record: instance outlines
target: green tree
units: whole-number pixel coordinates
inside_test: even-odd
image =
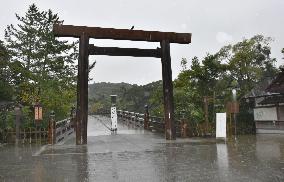
[[[77,59],[77,48],[75,43],[69,43],[65,39],[64,41],[56,39],[53,35],[52,31],[52,27],[54,23],[58,22],[59,17],[50,10],[46,11],[41,11],[33,4],[29,6],[28,10],[23,17],[17,14],[16,15],[18,22],[17,26],[12,25],[8,25],[5,31],[5,39],[11,55],[12,62],[16,64],[14,68],[17,73],[13,81],[16,87],[17,101],[29,106],[31,106],[38,101],[42,103],[46,115],[51,110],[55,110],[57,116],[61,118],[66,116],[75,97],[75,69],[74,60]]]
[[[230,75],[232,79],[232,86],[240,87],[239,95],[238,93],[239,98],[240,98],[250,91],[263,77],[273,77],[277,72],[277,70],[274,65],[275,65],[276,59],[270,57],[271,52],[270,43],[272,39],[268,37],[267,38],[261,35],[256,35],[250,39],[246,39],[230,47],[232,49],[228,49],[229,53],[229,63],[228,63],[230,71]]]
[[[156,116],[163,117],[164,109],[163,102],[164,104],[163,97],[163,90],[162,81],[152,82],[152,90],[149,95],[150,95],[149,100],[147,104],[149,107],[150,115]]]
[[[175,80],[174,88],[175,104],[176,110],[176,114],[179,114],[182,110],[186,110],[186,116],[192,120],[197,121],[204,121],[204,110],[203,112],[204,104],[203,100],[205,96],[213,98],[218,90],[223,90],[220,87],[219,81],[224,74],[226,70],[226,66],[220,63],[220,54],[210,55],[212,54],[208,54],[201,62],[197,57],[193,57],[191,67],[187,70],[182,71],[179,75],[177,80]],[[210,107],[211,114],[214,108]]]
[[[0,40],[0,101],[7,101],[12,100],[13,94],[13,88],[11,84],[11,77],[10,64],[10,60],[8,51],[3,42],[3,41]]]
[[[225,46],[216,53],[214,54],[208,54],[200,61],[196,56],[192,59],[190,68],[187,69],[187,60],[182,58],[181,62],[182,70],[178,77],[174,82],[174,88],[175,106],[176,114],[179,115],[182,110],[186,110],[186,117],[194,121],[199,122],[204,121],[204,96],[207,96],[211,98],[211,102],[209,102],[209,121],[214,121],[214,113],[220,111],[225,111],[225,103],[232,99],[232,89],[239,86],[238,97],[240,98],[250,91],[263,77],[272,77],[276,74],[277,70],[274,65],[275,59],[270,57],[271,52],[270,43],[272,39],[258,35],[249,39],[245,39],[237,44]],[[154,97],[153,100],[157,100]]]

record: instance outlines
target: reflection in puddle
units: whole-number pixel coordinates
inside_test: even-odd
[[[227,177],[229,165],[228,158],[228,153],[227,144],[225,143],[223,144],[216,144],[217,150],[217,161],[218,169],[220,170],[218,170],[220,177],[225,178],[223,177]]]
[[[263,160],[269,160],[275,158],[277,158],[276,159],[281,157],[280,143],[276,140],[275,141],[275,136],[271,137],[270,135],[257,135],[256,140],[256,154],[258,159]],[[270,138],[272,139],[269,139]]]
[[[174,141],[167,141],[158,134],[136,134],[127,135],[105,135],[92,137],[88,137],[88,145],[82,145],[68,144],[43,147],[34,145],[28,146],[21,145],[17,146],[11,145],[6,145],[0,148],[0,181],[101,181],[199,181],[284,181],[284,136],[279,136],[275,135],[271,136],[265,135],[261,136],[257,135],[238,136],[238,141],[228,139],[226,143],[210,138],[194,138],[178,139]],[[105,130],[103,125],[93,122],[89,122],[88,128],[93,130],[93,132],[98,133]]]

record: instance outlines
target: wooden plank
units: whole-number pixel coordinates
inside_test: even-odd
[[[87,35],[83,33],[81,37],[80,36],[79,50],[78,71],[77,93],[77,106],[78,110],[77,115],[76,144],[87,144],[87,127],[88,107],[88,77],[89,69],[88,71],[89,62],[88,58],[89,54],[88,53],[89,39],[88,35]]]
[[[89,36],[90,38],[103,39],[126,40],[139,41],[160,42],[163,40],[167,40],[171,43],[187,44],[191,43],[191,33],[180,33],[170,32],[148,31],[139,30],[119,29],[95,27],[80,26],[66,25],[54,24],[53,27],[53,31],[55,36],[62,37],[75,37],[79,38],[82,34],[83,32]]]
[[[172,75],[171,64],[170,49],[170,45],[169,41],[164,40],[161,42],[161,46],[162,52],[161,50],[162,56],[161,60],[162,64],[162,70],[163,86],[164,104],[164,108],[165,128],[165,136],[167,140],[175,140],[176,138],[176,132],[174,116],[174,111],[173,92]]]
[[[118,56],[123,56],[142,57],[150,57],[161,58],[161,50],[160,48],[154,49],[146,49],[128,48],[109,47],[99,47],[95,46],[92,44],[90,44],[89,47],[89,54],[92,55],[99,55]]]

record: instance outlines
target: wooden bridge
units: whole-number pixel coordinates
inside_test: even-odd
[[[56,121],[54,115],[50,116],[49,124],[47,129],[43,128],[35,128],[37,127],[22,129],[20,131],[19,143],[36,143],[45,144],[47,143],[53,145],[60,143],[63,143],[70,138],[74,137],[76,133],[76,129],[75,125],[76,121],[76,115],[70,115],[73,116],[62,120]],[[133,112],[129,111],[117,110],[118,122],[119,126],[128,126],[126,127],[122,127],[124,131],[129,130],[130,134],[131,132],[130,130],[136,130],[136,129],[159,134],[160,136],[164,136],[165,132],[165,120],[163,117],[159,117],[151,115],[148,112],[142,113]],[[198,136],[202,136],[206,135],[206,123],[194,124],[189,122],[185,119],[181,118],[182,119],[175,119],[175,126],[176,136],[182,138],[193,137]],[[96,118],[97,122],[103,123],[103,127],[106,131],[110,130],[110,111],[102,111],[93,115],[88,115]],[[6,141],[8,143],[15,143],[16,133],[15,129],[11,129],[0,133],[2,141]],[[92,128],[87,130],[89,132],[100,131],[101,127],[99,124],[98,129],[93,127],[93,122],[87,125]],[[209,125],[211,129],[214,128],[214,123],[210,123]],[[101,117],[105,118],[103,122],[99,118]],[[100,132],[96,134],[98,136]]]
[[[119,110],[117,110],[118,122],[120,127],[124,133],[132,133],[131,130],[136,130],[154,133],[156,133],[161,136],[164,136],[165,132],[165,121],[163,117],[159,117],[150,115],[146,111],[145,113],[141,113]],[[48,144],[56,144],[64,140],[68,139],[69,135],[76,133],[74,126],[75,118],[67,118],[67,119],[60,121],[55,122],[55,121],[51,119],[48,134]],[[205,123],[201,124],[197,124],[194,126],[182,118],[183,119],[176,119],[175,124],[176,136],[181,138],[185,138],[197,136],[203,136],[206,134]],[[87,126],[91,128],[87,131],[99,136],[102,131],[102,127],[105,135],[106,131],[109,135],[111,132],[111,127],[110,112],[101,112],[94,115],[89,115],[89,117],[93,117],[96,121],[93,121]],[[95,127],[94,122],[101,123]],[[210,123],[210,127],[214,127],[214,123]],[[118,134],[120,132],[118,128]]]

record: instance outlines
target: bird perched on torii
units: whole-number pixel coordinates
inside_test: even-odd
[[[61,25],[63,25],[64,20],[60,21],[58,20],[56,23],[56,24]]]

